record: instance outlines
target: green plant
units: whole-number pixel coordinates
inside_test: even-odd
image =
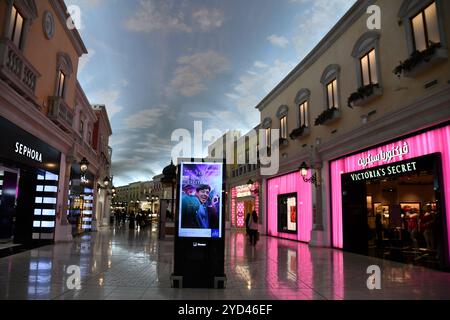
[[[441,43],[434,43],[430,42],[430,46],[426,49],[422,51],[414,51],[408,59],[404,61],[400,61],[400,63],[393,71],[393,73],[400,77],[402,73],[411,71],[413,69],[418,65],[424,62],[429,62],[435,54],[437,49],[441,47]]]
[[[315,126],[321,125],[327,121],[328,120],[332,119],[334,114],[338,109],[334,107],[333,108],[329,108],[326,110],[321,114],[318,117],[315,121]]]
[[[307,127],[303,125],[303,126],[300,127],[295,129],[291,132],[290,137],[293,141],[294,140],[299,137],[302,136],[306,128]]]
[[[352,93],[348,99],[348,105],[351,109],[352,107],[352,103],[355,101],[369,97],[374,93],[374,88],[379,88],[379,84],[370,84],[359,88],[356,92]]]

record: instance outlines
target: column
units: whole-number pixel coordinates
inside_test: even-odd
[[[324,232],[323,219],[324,209],[323,202],[323,194],[326,194],[325,186],[322,182],[322,171],[323,167],[321,159],[316,148],[312,158],[313,160],[313,170],[312,174],[316,174],[317,186],[312,183],[313,193],[313,229],[311,232],[311,240],[309,244],[312,247],[322,247],[326,246],[325,231]]]
[[[72,226],[68,222],[67,217],[68,205],[69,185],[71,169],[72,157],[68,156],[67,158],[65,154],[61,154],[60,169],[58,190],[57,207],[57,212],[55,232],[55,242],[73,241],[72,232]]]
[[[97,209],[102,206],[100,205],[99,204],[99,195],[101,191],[98,187],[99,177],[98,175],[95,175],[94,178],[93,190],[94,194],[94,198],[92,212],[92,216],[91,231],[97,231],[98,227],[98,219],[97,214],[98,216],[98,211]]]

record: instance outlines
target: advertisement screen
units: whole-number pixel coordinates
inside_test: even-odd
[[[181,167],[179,220],[179,237],[222,238],[222,196],[223,164],[211,163],[182,163]]]

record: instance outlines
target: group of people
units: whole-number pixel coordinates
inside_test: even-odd
[[[127,215],[126,211],[125,210],[119,211],[121,210],[117,210],[115,213],[115,217],[116,223],[119,226],[126,225],[126,221],[128,218],[128,226],[130,229],[143,228],[148,227],[146,226],[151,226],[152,222],[151,220],[152,218],[152,212],[150,211],[146,213],[144,211],[140,210],[136,212],[136,213],[132,211]]]
[[[251,212],[253,213],[248,212],[245,220],[246,228],[247,235],[249,236],[250,244],[254,246],[256,246],[257,243],[259,239],[258,222],[258,216],[256,211]]]

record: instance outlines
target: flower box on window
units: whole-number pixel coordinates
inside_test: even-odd
[[[442,45],[438,43],[430,44],[430,47],[423,51],[416,51],[412,53],[410,57],[406,60],[402,62],[393,71],[399,78],[402,74],[405,77],[414,77],[421,73],[425,70],[438,63],[448,58],[448,51],[440,46]]]
[[[284,138],[280,138],[279,141],[279,147],[281,147],[288,146],[289,142],[288,140]]]
[[[305,126],[302,126],[298,128],[293,130],[290,135],[290,138],[293,140],[305,137],[309,135],[310,133],[310,128]]]
[[[326,110],[321,114],[318,117],[315,121],[315,126],[324,125],[330,124],[331,123],[340,118],[340,113],[339,109],[333,107]]]
[[[382,90],[379,85],[380,84],[369,84],[369,85],[362,87],[359,88],[356,92],[352,93],[348,99],[348,106],[351,108],[361,106],[363,106],[369,103],[376,98],[382,95]]]

